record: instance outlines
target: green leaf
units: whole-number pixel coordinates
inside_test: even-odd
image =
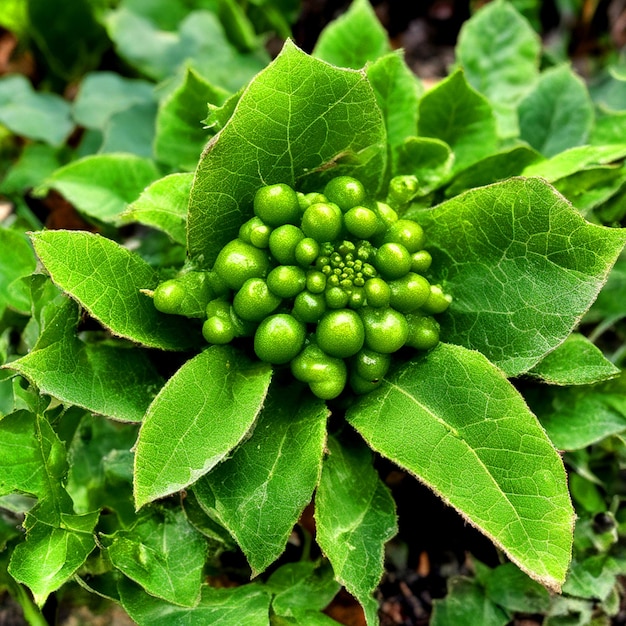
[[[479,350],[511,376],[526,372],[568,336],[597,295],[626,240],[626,231],[588,224],[548,183],[538,179],[511,179],[504,182],[466,192],[431,209],[422,210],[410,215],[425,228],[436,274],[433,282],[441,281],[454,300],[450,309],[440,317],[443,340]]]
[[[199,603],[207,548],[206,540],[187,521],[183,511],[179,508],[175,510],[149,510],[132,529],[119,531],[104,539],[107,546],[106,553],[113,565],[131,579],[138,583],[151,595],[180,606],[193,607]]]
[[[626,431],[626,376],[623,372],[620,377],[610,381],[596,385],[545,389],[525,392],[525,397],[543,425],[555,446],[562,450],[578,450],[615,434]]]
[[[156,228],[168,234],[171,239],[177,243],[186,244],[186,227],[187,207],[193,179],[193,173],[175,173],[160,179],[149,185],[141,194],[120,216],[120,224],[136,222]]]
[[[153,103],[155,99],[154,90],[154,85],[147,81],[140,79],[131,79],[114,72],[104,71],[87,73],[81,82],[75,99],[72,106],[73,116],[77,123],[86,128],[104,131],[107,124],[113,115],[139,104]]]
[[[518,12],[511,3],[499,0],[486,5],[463,24],[455,50],[457,61],[464,69],[468,82],[478,91],[487,97],[494,106],[494,110],[498,119],[499,133],[502,137],[513,137],[518,135],[516,105],[532,87],[539,75],[539,60],[541,49],[541,42],[538,35],[527,21]]]
[[[229,93],[221,89],[215,87],[192,69],[188,68],[181,84],[160,102],[157,120],[157,129],[154,148],[157,160],[176,168],[190,171],[194,169],[211,134],[200,123],[206,118],[208,105],[222,105]]]
[[[240,54],[230,44],[216,15],[207,11],[190,11],[180,23],[176,32],[162,30],[149,20],[123,7],[108,13],[107,24],[109,35],[115,43],[119,55],[147,76],[157,81],[173,77],[183,66],[190,66],[211,83],[233,92],[246,83],[266,65],[268,59],[264,52]]]
[[[442,140],[452,148],[455,157],[454,171],[457,172],[495,152],[497,147],[496,120],[491,106],[487,99],[472,88],[468,83],[463,72],[458,70],[440,82],[422,97],[419,104],[418,135],[424,137],[431,137]]]
[[[123,421],[140,421],[163,381],[144,352],[130,346],[120,347],[102,342],[96,343],[86,343],[76,336],[75,326],[78,321],[78,306],[67,298],[65,307],[59,309],[56,318],[50,321],[54,328],[66,327],[67,331],[61,339],[50,343],[47,338],[43,347],[37,346],[25,356],[11,362],[7,367],[18,372],[36,385],[40,392],[53,396],[65,403],[75,405]]]
[[[322,401],[307,401],[295,394],[276,389],[269,397],[259,416],[252,435],[236,449],[232,456],[200,480],[194,487],[194,493],[204,508],[226,528],[239,544],[252,568],[253,577],[260,574],[282,554],[294,525],[311,499],[319,477],[326,438],[326,421],[328,411]]]
[[[547,157],[553,156],[569,148],[585,143],[593,125],[593,105],[583,81],[567,66],[561,66],[542,73],[534,89],[520,102],[518,110],[521,139],[525,140],[534,148]]]
[[[206,586],[202,587],[202,596],[197,606],[193,608],[180,607],[148,595],[137,586],[125,581],[119,584],[121,604],[138,626],[170,626],[177,624],[188,626],[241,626],[244,615],[246,626],[270,626],[269,614],[270,596],[262,585],[253,583],[231,588],[214,588]]]
[[[137,509],[150,501],[176,492],[193,483],[217,465],[246,436],[256,419],[265,399],[271,375],[271,367],[256,360],[252,361],[231,347],[213,346],[187,362],[168,381],[149,408],[137,442],[135,462],[135,498]]]
[[[15,134],[34,140],[39,140],[54,146],[59,146],[63,144],[73,129],[73,123],[70,117],[70,105],[58,95],[34,90],[30,82],[23,76],[18,73],[0,78],[0,124],[4,125]]]
[[[622,254],[615,264],[610,273],[607,281],[583,321],[587,323],[596,323],[600,322],[606,328],[626,316],[626,302],[623,296],[626,289],[626,257]]]
[[[99,149],[99,153],[127,153],[148,159],[153,157],[153,146],[155,135],[155,125],[157,113],[157,105],[153,102],[147,102],[133,105],[122,111],[112,114],[103,132],[103,142]]]
[[[315,501],[316,541],[333,566],[336,578],[363,606],[368,626],[378,623],[378,604],[372,595],[383,574],[384,543],[396,534],[397,529],[394,500],[372,465],[371,454],[365,446],[345,444],[341,445],[334,439],[330,438],[328,444],[329,454],[324,463]]]
[[[225,127],[209,144],[198,166],[191,195],[188,222],[188,243],[190,256],[210,266],[223,245],[235,236],[241,223],[252,214],[252,200],[256,189],[264,184],[283,182],[292,185],[318,170],[330,168],[333,175],[348,171],[360,179],[372,194],[377,193],[385,167],[385,133],[383,121],[371,88],[361,72],[337,69],[306,55],[288,41],[276,60],[252,81],[242,95],[233,115]],[[340,166],[345,161],[349,171]]]
[[[340,585],[334,580],[334,572],[327,562],[320,567],[317,563],[310,561],[300,561],[293,563],[286,563],[276,570],[267,581],[267,587],[273,592],[272,609],[277,615],[286,616],[295,616],[304,611],[323,610],[332,600],[340,589]],[[315,621],[301,623],[315,624]]]
[[[574,560],[564,587],[564,591],[569,594],[578,597],[603,600],[607,598],[615,586],[617,576],[623,572],[613,557],[607,554],[593,555],[583,560]]]
[[[26,236],[21,232],[0,227],[0,249],[4,251],[11,251],[11,254],[0,254],[0,318],[7,307],[25,314],[30,313],[30,298],[20,279],[31,274],[36,269],[36,258]]]
[[[544,159],[528,165],[521,174],[525,176],[535,176],[544,178],[549,182],[554,182],[570,176],[590,167],[608,164],[626,158],[626,144],[621,143],[612,145],[591,146],[587,145],[570,148],[557,154],[549,159]]]
[[[29,190],[38,185],[56,170],[62,166],[62,159],[64,155],[63,151],[46,144],[32,143],[25,145],[18,159],[8,171],[5,177],[0,182],[0,192],[4,194],[23,195],[25,191]]]
[[[522,144],[504,150],[495,154],[488,156],[458,173],[446,189],[446,197],[452,197],[472,188],[479,187],[501,181],[521,174],[527,166],[542,158],[534,149]]]
[[[36,603],[41,607],[49,595],[70,579],[83,564],[96,545],[93,532],[98,519],[99,512],[82,515],[61,514],[60,522],[50,515],[48,507],[39,505],[27,513],[25,524],[27,531],[26,540],[16,546],[11,557],[8,571],[15,580],[26,585],[31,589]]]
[[[531,579],[512,563],[505,563],[490,571],[485,583],[486,596],[494,603],[511,612],[536,613],[544,613],[549,610],[551,602],[550,594],[546,589]]]
[[[45,0],[28,0],[29,33],[35,41],[46,64],[59,76],[68,81],[72,81],[98,65],[102,54],[110,45],[104,28],[95,18],[93,4],[87,0],[59,0],[53,4]]]
[[[571,553],[574,514],[568,492],[565,472],[561,459],[523,399],[502,373],[481,354],[461,347],[442,343],[422,358],[409,362],[384,381],[381,387],[361,398],[348,412],[347,419],[362,435],[372,448],[410,472],[437,493],[498,546],[524,571],[550,589],[558,590],[564,581]]]
[[[393,175],[407,174],[414,175],[418,178],[420,195],[426,195],[443,184],[449,178],[454,161],[454,157],[449,146],[441,140],[421,137],[409,137],[392,152],[393,165],[392,169]]]
[[[600,108],[600,110],[596,109],[596,116],[595,123],[589,138],[589,143],[596,145],[603,145],[615,143],[621,143],[626,135],[626,111],[614,112]]]
[[[128,204],[137,198],[144,188],[159,177],[159,173],[153,161],[131,154],[109,154],[91,155],[74,161],[54,172],[36,192],[44,195],[49,189],[54,189],[60,193],[81,212],[88,216],[104,222],[116,223]]]
[[[319,36],[313,52],[314,56],[336,66],[357,69],[362,68],[367,62],[376,60],[390,51],[390,47],[387,34],[377,17],[371,5],[369,0],[353,0],[348,10],[340,16],[328,24]]]
[[[185,318],[163,314],[156,310],[151,299],[141,293],[140,289],[154,289],[159,283],[158,274],[139,257],[115,242],[104,237],[84,232],[59,230],[38,232],[31,235],[37,254],[55,283],[74,298],[95,318],[117,335],[147,346],[170,350],[186,350],[198,344],[198,335]]]
[[[378,105],[384,116],[389,145],[393,147],[400,144],[409,137],[416,135],[417,131],[418,106],[419,98],[423,90],[421,84],[415,75],[406,64],[402,52],[393,52],[378,59],[366,67],[367,76],[375,92]]]
[[[27,4],[24,0],[4,0],[2,10],[0,13],[0,24],[7,30],[17,35],[20,39],[26,36],[28,29]]]
[[[482,588],[473,580],[463,577],[450,578],[448,585],[448,592],[444,599],[434,599],[431,622],[432,626],[448,626],[452,624],[479,624],[483,626],[504,626],[510,622],[508,614],[488,598]]]
[[[599,349],[584,336],[578,333],[572,333],[563,343],[552,352],[546,355],[528,374],[541,379],[551,384],[564,385],[583,385],[597,383],[618,376],[621,370],[607,360]]]

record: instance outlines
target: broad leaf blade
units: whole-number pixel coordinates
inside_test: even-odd
[[[59,230],[38,232],[31,235],[37,254],[56,284],[75,299],[94,317],[116,334],[147,346],[170,350],[184,350],[197,345],[198,335],[189,327],[188,320],[158,312],[149,298],[141,293],[141,289],[153,289],[159,284],[159,277],[156,271],[135,254],[113,241],[101,236],[84,232]]]
[[[248,559],[254,576],[261,573],[283,553],[290,534],[304,508],[310,501],[319,477],[326,436],[326,421],[328,411],[322,401],[305,401],[281,389],[270,396],[260,415],[252,435],[234,453],[231,458],[217,467],[194,486],[194,493],[201,503],[208,502],[206,495],[210,494],[210,511],[235,539]]]
[[[427,246],[433,255],[434,281],[441,281],[453,297],[452,306],[440,317],[443,341],[462,345],[482,352],[509,375],[516,375],[527,371],[568,336],[596,297],[626,240],[626,230],[605,228],[588,223],[549,185],[538,179],[512,179],[504,182],[466,192],[431,209],[416,211],[412,216],[424,226],[427,236]]]
[[[371,464],[371,454],[365,446],[340,445],[335,439],[329,439],[329,454],[324,463],[315,501],[316,538],[319,545],[332,564],[336,578],[363,606],[368,626],[378,623],[377,613],[378,604],[372,596],[383,574],[384,543],[393,537],[397,531],[395,508],[393,498]]]
[[[363,397],[348,413],[348,420],[373,448],[413,474],[436,492],[507,553],[511,560],[532,577],[551,589],[558,590],[564,581],[571,554],[574,515],[568,492],[565,470],[558,454],[522,398],[501,372],[479,353],[457,346],[441,344],[423,358],[408,363],[387,379],[380,388]]]
[[[20,232],[0,227],[0,250],[6,251],[10,250],[10,254],[5,253],[0,256],[0,318],[7,307],[27,314],[30,310],[30,299],[26,291],[20,284],[19,279],[32,273],[36,267],[36,259],[26,236]]]
[[[252,361],[231,347],[213,346],[185,363],[166,384],[149,408],[138,439],[135,461],[135,498],[137,509],[153,500],[176,492],[193,483],[217,465],[242,439],[249,431],[256,419],[265,399],[271,375],[270,367],[258,361]]]
[[[206,540],[188,522],[181,508],[175,510],[151,511],[131,529],[119,531],[109,538],[110,542],[106,551],[113,565],[127,576],[142,586],[150,594],[177,605],[191,607],[199,603],[207,548]]]
[[[241,223],[252,215],[252,198],[258,186],[280,182],[294,184],[319,169],[326,169],[336,164],[332,174],[347,172],[340,164],[345,161],[350,173],[360,178],[371,193],[377,192],[386,161],[384,124],[372,90],[362,72],[338,69],[310,57],[288,42],[276,60],[249,84],[238,103],[234,113],[222,131],[211,140],[198,166],[191,195],[188,222],[188,246],[191,257],[207,266],[211,265],[222,246],[235,236]]]

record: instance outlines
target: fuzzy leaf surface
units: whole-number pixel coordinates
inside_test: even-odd
[[[434,282],[440,281],[453,297],[453,304],[440,318],[443,340],[479,350],[511,376],[526,372],[567,337],[593,302],[626,241],[626,230],[605,228],[588,223],[550,186],[540,179],[512,179],[499,183],[469,191],[430,209],[414,212],[411,216],[422,224],[427,234],[427,245],[433,256]]]
[[[222,246],[236,236],[241,223],[252,216],[252,200],[257,187],[280,182],[292,185],[318,170],[331,168],[332,176],[347,172],[341,165],[345,162],[350,174],[360,178],[371,194],[377,191],[386,162],[384,122],[373,91],[362,72],[332,67],[305,54],[288,41],[275,61],[253,79],[243,93],[232,116],[225,127],[209,143],[198,166],[191,194],[188,222],[188,249],[191,257],[209,268]],[[318,174],[315,184],[321,180]]]
[[[328,443],[329,454],[325,460],[315,500],[316,540],[324,553],[331,562],[336,578],[363,606],[368,626],[377,624],[378,604],[372,595],[380,580],[384,570],[383,559],[385,542],[393,537],[397,531],[395,504],[389,491],[372,466],[371,453],[365,446],[354,446],[342,445],[332,437]]]
[[[261,413],[250,438],[240,445],[231,457],[197,482],[193,491],[203,507],[225,527],[235,539],[248,559],[254,576],[261,573],[284,552],[289,536],[303,509],[310,501],[319,477],[326,438],[326,419],[329,413],[322,401],[305,401],[281,389],[280,393],[271,394]]]
[[[511,560],[532,577],[551,589],[558,590],[564,581],[571,555],[574,513],[569,497],[565,472],[561,459],[521,396],[501,372],[480,353],[448,344],[441,344],[423,357],[407,363],[386,379],[380,387],[361,399],[348,411],[347,420],[357,429],[372,448],[410,472],[432,489],[507,553]]]
[[[272,371],[269,366],[259,361],[252,361],[231,347],[212,346],[184,364],[167,382],[148,409],[137,443],[135,461],[135,501],[138,508],[150,501],[176,492],[190,485],[212,469],[244,438],[256,420],[265,399]]]
[[[154,289],[159,283],[158,273],[138,256],[110,239],[86,232],[57,230],[33,233],[31,237],[37,254],[56,284],[75,299],[95,318],[117,335],[147,346],[170,350],[185,350],[197,344],[198,337],[185,319],[160,313],[154,306],[151,299],[141,293],[140,289]]]

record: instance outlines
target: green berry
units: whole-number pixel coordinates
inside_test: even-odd
[[[411,257],[408,251],[403,245],[396,243],[385,243],[378,248],[374,261],[374,265],[383,278],[391,280],[399,278],[403,276],[409,272],[411,267]]]
[[[292,360],[303,348],[306,336],[306,326],[290,314],[280,313],[265,318],[259,325],[254,336],[254,350],[258,358],[263,361],[274,364],[285,364]]]
[[[320,271],[316,270],[309,270],[306,275],[306,287],[309,292],[318,294],[323,292],[325,290],[327,282],[327,278],[325,274]]]
[[[328,308],[335,309],[342,309],[349,305],[349,294],[340,287],[338,286],[332,286],[325,290],[325,298]]]
[[[304,290],[295,297],[293,305],[293,314],[300,320],[305,323],[317,323],[326,311],[327,307],[326,300],[323,294],[317,293],[312,293],[308,290]]]
[[[338,309],[327,312],[318,323],[316,331],[316,336],[319,347],[330,356],[344,358],[354,355],[363,347],[365,336],[363,321],[355,311],[348,309]]]
[[[304,271],[301,267],[297,266],[280,265],[270,271],[267,277],[267,285],[270,291],[280,298],[293,298],[305,288],[306,284],[306,275]]]
[[[181,315],[192,318],[203,318],[207,303],[217,295],[212,288],[207,272],[195,271],[188,271],[158,285],[153,294],[153,302],[156,309],[164,313]]]
[[[352,208],[365,202],[367,195],[364,187],[361,182],[354,178],[347,176],[339,176],[330,180],[326,185],[324,191],[324,195],[332,202],[339,206],[342,211],[345,212]]]
[[[410,272],[395,280],[389,281],[390,295],[390,306],[403,313],[407,313],[415,310],[420,307],[428,300],[431,293],[431,289],[428,280],[421,275]]]
[[[375,234],[379,228],[380,223],[375,212],[368,208],[361,206],[355,206],[347,211],[344,217],[345,226],[348,232],[359,239],[367,239]]]
[[[206,319],[202,327],[202,334],[208,343],[220,345],[230,343],[235,336],[235,329],[231,321],[228,317],[224,317],[220,315],[214,315]]]
[[[301,229],[293,225],[283,225],[274,229],[271,233],[269,239],[269,248],[272,255],[280,264],[287,265],[296,265],[296,249],[299,243],[303,240],[305,236]]]
[[[235,312],[242,320],[259,322],[276,310],[282,301],[281,297],[270,290],[267,282],[260,278],[249,278],[235,294],[233,301],[233,308]]]
[[[353,371],[360,377],[368,381],[375,381],[384,377],[390,367],[391,361],[390,354],[377,352],[368,348],[363,348],[354,356],[352,361]]]
[[[411,255],[411,271],[418,273],[423,274],[430,268],[432,261],[432,256],[428,251],[424,250],[419,250]]]
[[[352,372],[349,379],[350,386],[353,392],[359,395],[365,394],[369,393],[381,385],[382,380],[368,380],[360,376],[354,372]]]
[[[399,219],[391,224],[384,236],[383,243],[397,243],[402,245],[411,254],[416,252],[422,248],[424,243],[424,232],[421,226],[412,220],[403,219]]]
[[[429,296],[421,308],[425,312],[431,314],[443,313],[451,305],[452,298],[449,294],[445,294],[439,285],[431,285]]]
[[[413,348],[423,350],[428,350],[434,347],[438,344],[440,335],[440,327],[437,321],[432,316],[425,316],[418,314],[409,314],[407,317],[409,331],[406,345]]]
[[[213,269],[224,283],[231,289],[238,290],[247,279],[255,277],[262,278],[266,276],[270,268],[270,260],[266,252],[239,239],[234,239],[225,245],[218,255]]]
[[[314,263],[318,256],[320,251],[319,243],[315,240],[309,237],[305,237],[298,242],[295,249],[295,257],[297,264],[305,268]]]
[[[364,307],[358,311],[363,321],[365,333],[365,345],[372,350],[386,354],[394,353],[404,345],[408,336],[408,324],[404,315],[392,308],[380,308]]]
[[[309,237],[320,243],[334,241],[340,236],[343,226],[343,217],[340,209],[336,204],[330,203],[317,203],[308,207],[305,211],[302,217],[301,227],[307,237]]]
[[[271,232],[271,228],[260,219],[259,217],[255,216],[242,225],[239,230],[239,238],[247,243],[259,248],[267,248],[269,244],[269,236]]]
[[[261,219],[264,223],[272,227],[279,226],[285,224],[294,224],[298,222],[301,212],[297,194],[291,187],[285,184],[281,183],[262,187],[256,191],[253,203],[254,214]]]
[[[390,303],[391,290],[387,282],[381,278],[375,277],[366,281],[364,287],[365,298],[368,306],[375,307],[388,307]]]

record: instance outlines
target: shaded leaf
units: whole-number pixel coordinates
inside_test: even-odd
[[[7,307],[25,314],[30,313],[30,297],[25,285],[20,279],[32,273],[36,267],[36,258],[26,236],[21,232],[0,227],[0,249],[4,251],[11,251],[11,254],[0,254],[0,318]]]

